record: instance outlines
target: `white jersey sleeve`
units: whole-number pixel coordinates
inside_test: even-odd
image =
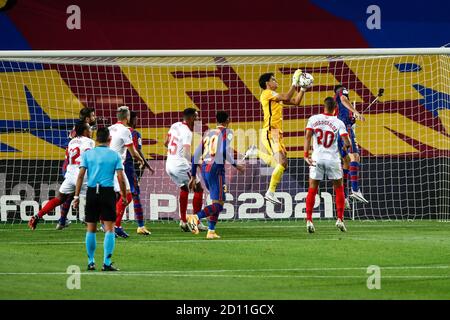
[[[115,151],[119,153],[119,154],[124,162],[126,158],[126,151],[128,146],[133,145],[132,134],[128,127],[127,127],[121,123],[117,123],[109,127],[111,138],[110,148]]]

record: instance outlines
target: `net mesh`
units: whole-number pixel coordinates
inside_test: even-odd
[[[63,180],[61,169],[70,130],[78,119],[79,110],[85,106],[95,108],[99,127],[116,123],[116,109],[125,104],[138,113],[138,129],[143,139],[143,152],[157,172],[152,176],[147,170],[139,183],[145,219],[166,220],[178,219],[178,187],[170,181],[165,171],[166,150],[163,144],[170,125],[180,120],[184,108],[198,108],[203,130],[215,126],[215,111],[224,110],[230,114],[235,137],[233,146],[240,158],[251,144],[259,145],[263,115],[259,99],[261,92],[257,80],[262,73],[273,72],[279,84],[279,93],[288,91],[293,73],[298,67],[315,77],[314,86],[307,92],[300,106],[285,106],[283,113],[283,128],[289,163],[276,194],[284,203],[280,207],[263,201],[273,170],[259,160],[248,161],[246,173],[240,174],[227,166],[226,177],[229,192],[221,219],[292,219],[305,217],[305,199],[307,190],[308,168],[303,159],[304,128],[309,117],[320,112],[324,97],[334,96],[333,87],[340,82],[349,89],[349,96],[358,111],[363,111],[366,121],[358,122],[355,129],[361,155],[360,187],[370,204],[353,203],[346,216],[358,219],[449,219],[450,205],[450,57],[442,55],[404,55],[400,56],[346,56],[226,57],[84,58],[3,58],[0,62],[0,105],[3,110],[0,122],[0,203],[1,222],[26,221],[54,196]],[[335,216],[331,183],[323,182],[317,197],[314,218],[331,218]],[[59,208],[54,213],[44,216],[45,221],[58,220]],[[368,108],[380,88],[384,88],[384,95]],[[71,212],[69,218],[74,219],[83,214],[81,207],[80,212]],[[133,219],[133,205],[129,209],[128,218]]]

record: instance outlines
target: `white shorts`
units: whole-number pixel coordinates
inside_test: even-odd
[[[327,160],[318,160],[315,164],[315,166],[310,166],[310,178],[314,180],[324,180],[325,177],[328,177],[329,180],[338,180],[342,178],[343,174],[341,163],[339,162]]]
[[[191,172],[190,174],[191,169],[188,163],[186,162],[175,161],[167,160],[166,163],[166,172],[174,183],[179,187],[181,187],[185,184],[187,186],[189,182],[191,177]]]
[[[67,174],[61,186],[60,187],[59,192],[62,194],[71,194],[75,192],[76,186],[76,182],[78,177],[73,175]],[[80,193],[81,195],[85,195],[86,194],[87,186],[86,180],[85,180],[82,185]]]
[[[114,179],[114,191],[116,192],[120,192],[120,188],[117,176],[117,172],[115,172]],[[125,179],[126,190],[129,191],[131,190],[130,185],[130,184],[126,175],[123,169],[124,181]]]

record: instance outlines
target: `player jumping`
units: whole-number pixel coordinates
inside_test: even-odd
[[[126,159],[124,165],[125,173],[130,185],[130,190],[132,195],[134,210],[135,218],[138,224],[137,234],[145,235],[149,235],[152,233],[145,227],[145,223],[142,206],[140,199],[140,192],[139,181],[141,176],[143,172],[140,167],[135,168],[135,165],[133,159],[129,150],[127,150]],[[131,111],[130,114],[130,127],[129,129],[131,132],[133,143],[136,150],[144,161],[145,162],[145,166],[150,167],[144,156],[142,152],[142,141],[140,132],[136,130],[137,122],[137,112]]]
[[[183,111],[183,121],[174,123],[169,130],[166,140],[164,144],[168,149],[166,165],[166,171],[172,181],[180,187],[179,200],[180,227],[184,232],[189,231],[187,224],[186,214],[187,210],[189,191],[189,182],[191,177],[191,155],[192,133],[195,122],[198,118],[197,110],[193,108],[188,108]],[[203,202],[203,189],[199,180],[193,186],[194,193],[193,204],[193,212],[195,213],[201,210]],[[208,229],[199,221],[198,230],[205,231]]]
[[[144,167],[145,162],[135,148],[133,142],[131,132],[127,126],[128,126],[130,119],[130,112],[128,106],[121,106],[118,110],[117,114],[118,122],[108,128],[111,136],[110,148],[119,153],[119,154],[125,162],[127,149],[129,150],[132,157],[138,162],[140,167]],[[116,235],[127,239],[129,236],[123,229],[121,225],[122,218],[125,210],[128,205],[132,200],[132,196],[128,179],[125,179],[127,194],[126,193],[127,205],[123,203],[122,199],[118,198],[116,205],[116,216],[115,231]],[[114,181],[114,188],[116,193],[120,193],[120,189],[117,176]],[[149,169],[153,172],[152,168]]]
[[[314,234],[315,230],[312,220],[312,214],[319,183],[327,177],[332,180],[336,198],[336,206],[337,218],[336,227],[345,233],[346,229],[344,222],[344,209],[345,197],[342,176],[343,175],[340,156],[338,146],[338,137],[341,137],[345,148],[350,147],[350,143],[347,130],[345,124],[334,115],[336,103],[332,97],[327,97],[324,102],[324,113],[310,117],[307,123],[305,135],[304,148],[304,159],[308,163],[310,171],[309,186],[308,192],[306,200],[307,231]],[[313,139],[313,153],[311,158],[309,152],[311,145],[311,139]]]
[[[271,178],[268,190],[265,195],[265,199],[276,204],[282,204],[275,196],[276,189],[282,178],[284,172],[288,165],[286,148],[283,141],[282,121],[283,105],[299,105],[303,98],[307,88],[301,88],[300,92],[293,99],[293,96],[297,89],[298,78],[303,72],[299,69],[294,72],[293,81],[291,87],[287,93],[277,93],[278,84],[273,73],[266,73],[260,76],[259,81],[259,85],[263,90],[260,99],[264,116],[264,125],[261,134],[261,141],[268,153],[262,152],[254,146],[249,147],[243,159],[258,157],[268,165],[274,168]]]
[[[188,216],[188,227],[194,234],[198,234],[199,231],[197,226],[198,220],[206,217],[209,219],[207,239],[216,239],[221,237],[215,233],[215,227],[220,213],[223,209],[227,187],[225,181],[225,161],[227,161],[232,165],[240,172],[244,171],[244,166],[239,164],[234,160],[233,151],[231,150],[232,132],[227,128],[230,122],[228,114],[222,110],[216,113],[217,128],[206,131],[201,144],[197,149],[192,160],[192,176],[189,183],[190,188],[194,186],[196,182],[196,174],[197,166],[201,161],[201,172],[205,185],[209,191],[212,204],[195,214]]]
[[[48,203],[35,215],[29,221],[28,226],[33,230],[35,230],[38,223],[41,218],[58,206],[68,201],[70,207],[70,202],[72,201],[75,190],[77,177],[78,177],[80,161],[84,152],[95,147],[95,142],[91,139],[91,128],[87,123],[79,122],[75,127],[75,137],[70,142],[67,149],[68,159],[64,182],[62,184],[56,197],[48,201]],[[85,182],[83,185],[82,194],[85,194],[86,188]]]
[[[346,126],[349,137],[351,143],[350,147],[347,151],[342,148],[343,144],[341,140],[338,141],[340,153],[343,160],[344,184],[344,189],[347,193],[346,189],[348,176],[350,175],[351,185],[351,189],[352,191],[349,197],[363,203],[370,203],[364,197],[359,188],[358,177],[358,173],[360,166],[360,157],[353,126],[356,120],[365,121],[364,117],[353,107],[349,100],[349,93],[347,89],[340,84],[335,86],[334,90],[335,94],[334,98],[337,103],[336,115]],[[346,200],[346,207],[349,208],[349,204]]]

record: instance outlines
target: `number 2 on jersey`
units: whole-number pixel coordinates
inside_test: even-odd
[[[80,165],[80,162],[76,160],[80,157],[81,152],[79,147],[76,147],[69,150],[69,164],[76,165]]]
[[[324,148],[329,148],[332,144],[334,142],[335,136],[334,132],[330,131],[325,131],[325,132],[319,128],[315,129],[315,131],[317,137],[317,142],[319,145],[323,145]]]

